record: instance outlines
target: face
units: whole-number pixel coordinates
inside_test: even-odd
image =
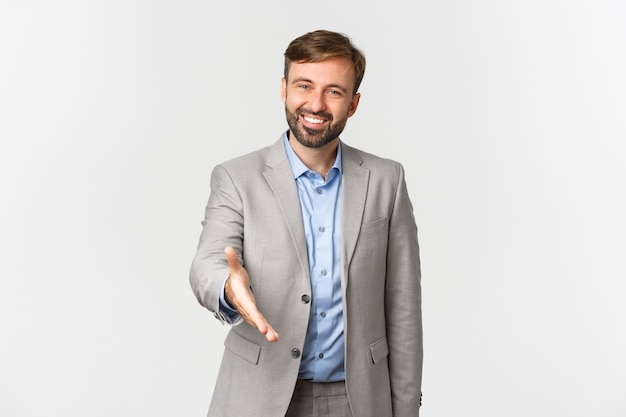
[[[286,116],[291,134],[304,146],[311,148],[319,148],[338,138],[345,126],[348,118],[355,114],[361,94],[353,95],[355,76],[351,61],[346,58],[331,58],[323,61],[302,63],[292,62],[289,69],[288,79],[283,78],[281,95],[285,106]]]

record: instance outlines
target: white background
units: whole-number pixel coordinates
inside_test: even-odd
[[[626,270],[624,263],[626,248],[626,156],[626,3],[620,0],[498,0],[258,2],[172,1],[1,1],[0,12],[0,417],[205,416],[213,387],[226,329],[196,302],[187,280],[209,191],[209,174],[214,164],[274,142],[286,127],[279,94],[283,52],[290,40],[310,30],[324,28],[348,33],[369,59],[359,108],[342,137],[348,144],[403,162],[419,228],[422,251],[425,342],[424,417],[626,416]]]

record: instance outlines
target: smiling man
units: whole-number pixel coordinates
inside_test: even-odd
[[[295,62],[287,61],[287,68],[282,83],[282,98],[285,103],[287,121],[290,128],[290,140],[295,139],[303,146],[309,148],[320,148],[338,139],[339,135],[343,130],[349,117],[355,113],[361,95],[352,90],[356,83],[356,76],[352,61],[345,57],[333,57],[317,62]]]
[[[419,252],[416,226],[401,164],[350,147],[339,138],[349,118],[356,112],[360,98],[358,91],[365,69],[365,58],[346,35],[319,29],[292,40],[286,51],[281,93],[289,128],[273,145],[215,166],[211,179],[211,191],[198,247],[189,276],[196,298],[222,322],[231,325],[208,417],[418,417],[421,397],[422,357],[422,332]]]

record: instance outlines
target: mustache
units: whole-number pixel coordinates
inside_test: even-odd
[[[298,116],[303,115],[314,116],[326,119],[331,122],[333,119],[332,115],[330,113],[322,112],[316,112],[306,109],[298,109],[297,108],[296,113]]]

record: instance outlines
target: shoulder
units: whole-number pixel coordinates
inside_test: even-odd
[[[260,165],[264,165],[268,154],[272,146],[267,146],[256,150],[233,158],[229,160],[223,162],[218,165],[228,170],[236,170],[241,169],[248,170],[256,166]]]
[[[347,164],[356,164],[371,171],[375,175],[380,175],[384,177],[393,177],[402,176],[404,172],[403,164],[395,160],[379,156],[348,145],[342,142],[342,149],[344,165]]]
[[[213,170],[214,172],[226,172],[231,176],[243,177],[256,176],[261,172],[265,171],[268,167],[287,158],[283,143],[282,138],[272,144],[245,154],[236,157],[216,165]]]

